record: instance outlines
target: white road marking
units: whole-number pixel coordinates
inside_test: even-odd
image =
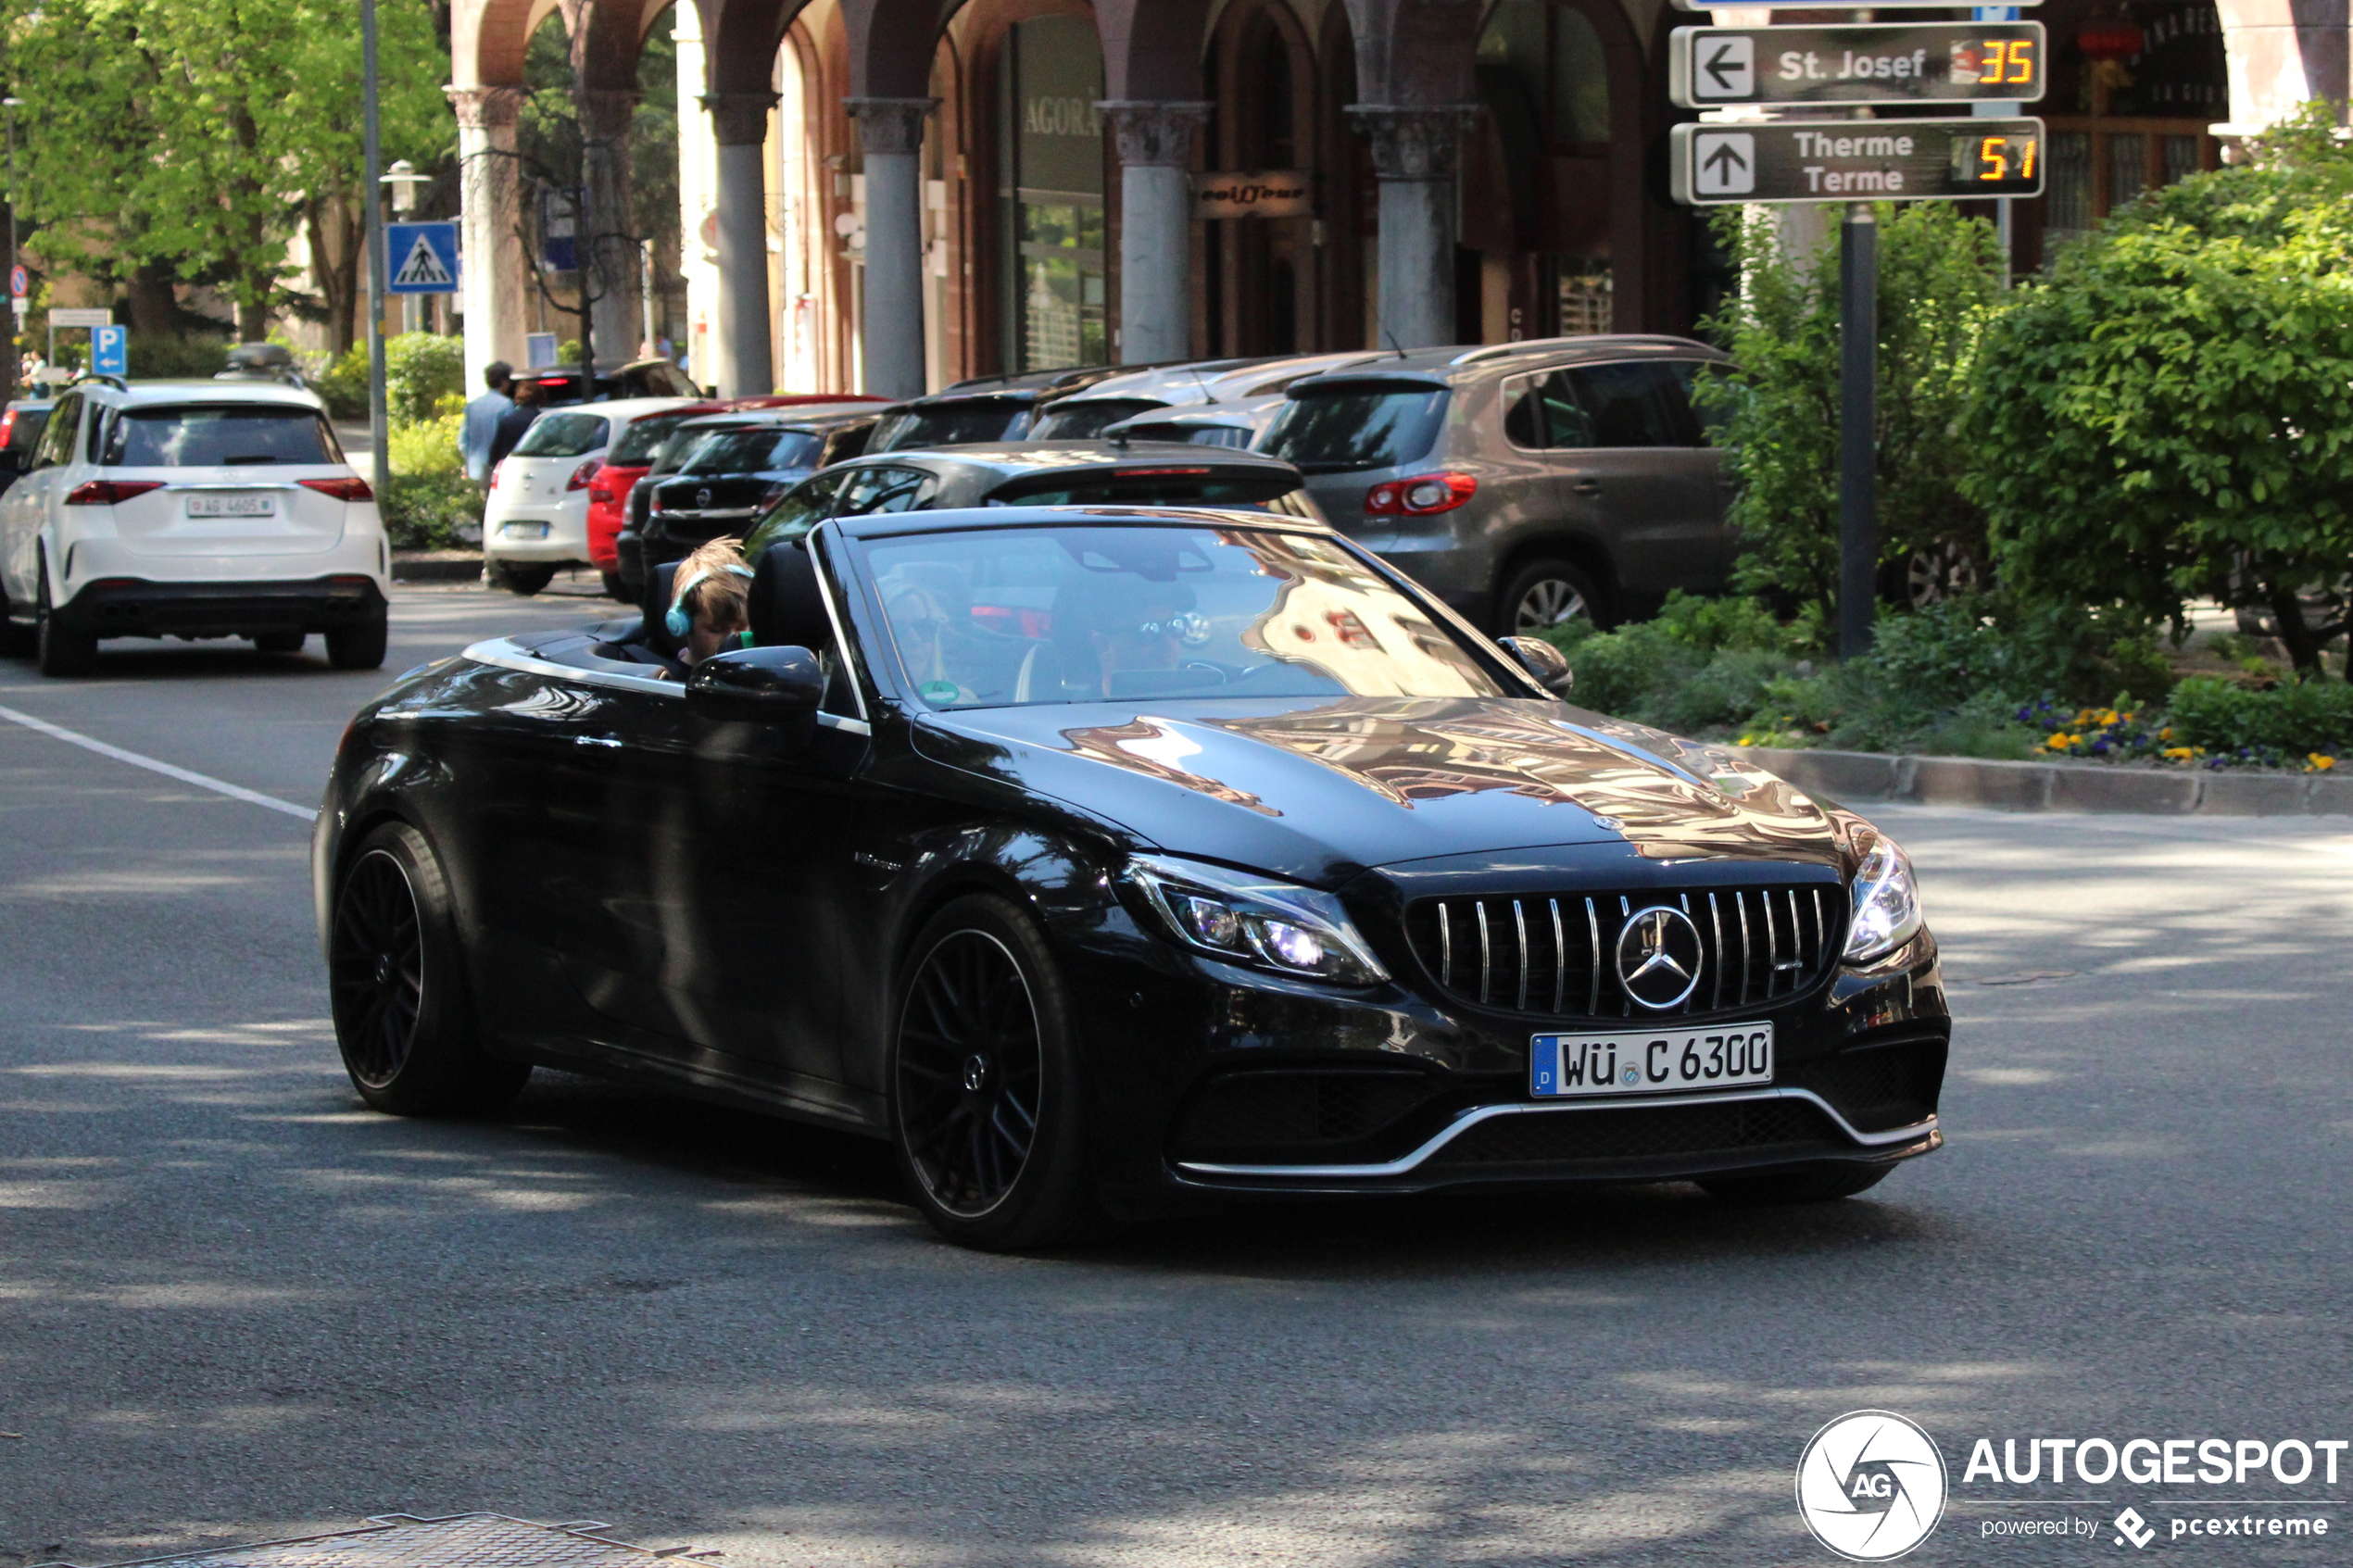
[[[0,718],[108,758],[141,768],[233,798],[291,815],[308,822],[316,820],[315,810],[107,744],[13,709],[0,705]]]

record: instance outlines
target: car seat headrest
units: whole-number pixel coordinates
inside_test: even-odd
[[[754,570],[749,598],[749,615],[753,645],[761,646],[801,646],[822,651],[832,644],[832,627],[812,558],[797,542],[774,544],[763,552]]]

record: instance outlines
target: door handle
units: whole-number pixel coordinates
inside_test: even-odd
[[[1589,479],[1578,482],[1571,486],[1572,492],[1579,495],[1589,495],[1599,494],[1602,488],[1600,482]]]

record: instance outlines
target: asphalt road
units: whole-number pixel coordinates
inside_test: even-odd
[[[2128,1500],[2153,1519],[2321,1501],[2336,1532],[2326,1543],[2157,1544],[2218,1563],[2343,1561],[2353,1463],[2336,1486],[1996,1486],[1961,1475],[1975,1436],[2353,1437],[2347,1405],[2347,937],[2353,937],[2353,822],[2020,817],[1920,809],[1880,813],[1920,863],[1962,1022],[1944,1110],[1951,1145],[1857,1201],[1799,1210],[1738,1211],[1676,1186],[1540,1198],[1270,1209],[1146,1229],[1074,1257],[991,1259],[938,1245],[902,1203],[880,1151],[855,1141],[544,1073],[497,1123],[400,1123],[362,1112],[335,1063],[310,921],[303,822],[0,721],[0,1562],[101,1562],[347,1526],[386,1511],[610,1520],[623,1538],[723,1550],[728,1564],[991,1565],[1826,1563],[1792,1507],[1792,1472],[1807,1435],[1843,1411],[1881,1406],[1919,1420],[1944,1448],[1957,1499],[1917,1562],[2070,1562],[2120,1555],[2103,1523]],[[283,800],[311,805],[343,720],[384,678],[331,673],[312,659],[197,649],[106,655],[98,679],[62,684],[0,663],[0,706]],[[584,617],[590,606],[419,588],[396,602],[394,671],[497,630]],[[1987,1519],[2100,1518],[2095,1539],[1986,1540]]]

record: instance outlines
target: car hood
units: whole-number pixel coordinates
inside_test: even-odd
[[[1167,851],[1237,864],[1321,885],[1336,885],[1366,868],[1468,854],[1605,843],[1647,859],[1836,859],[1833,823],[1809,797],[1727,748],[1704,746],[1564,706],[1531,699],[1340,698],[1307,707],[1285,701],[1168,701],[1144,712],[1130,705],[1048,705],[929,714],[916,723],[916,749],[935,760],[1075,806]]]

